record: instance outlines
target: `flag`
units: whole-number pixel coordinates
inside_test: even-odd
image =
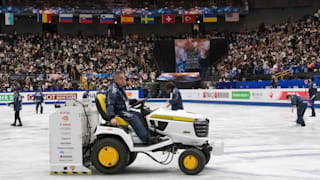
[[[113,24],[114,22],[114,15],[112,14],[101,14],[100,17],[100,23],[103,24]]]
[[[73,21],[73,14],[60,14],[59,17],[59,22],[62,23],[72,23]]]
[[[239,16],[239,12],[234,12],[232,13],[226,13],[225,16],[225,21],[228,22],[239,22],[240,18]]]
[[[165,24],[174,24],[175,22],[175,15],[171,14],[166,14],[162,15],[162,23]]]
[[[203,22],[207,23],[212,22],[217,22],[217,15],[215,14],[204,14],[203,17]]]
[[[14,25],[14,14],[12,13],[5,13],[5,25]]]
[[[133,15],[122,15],[121,18],[121,23],[124,24],[134,24],[134,19]]]
[[[145,16],[141,16],[141,24],[154,24],[154,17],[151,15],[143,15]]]
[[[39,13],[38,16],[38,22],[41,23],[51,23],[52,21],[52,15],[51,14],[43,13]]]
[[[84,24],[88,24],[92,23],[92,14],[80,14],[79,17],[79,22]]]
[[[185,23],[196,23],[196,16],[191,14],[187,14],[189,15],[183,15],[183,17],[182,22]]]

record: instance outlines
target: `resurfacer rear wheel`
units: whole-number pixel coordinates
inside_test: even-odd
[[[185,150],[180,156],[179,159],[179,166],[182,172],[189,175],[194,175],[200,173],[203,169],[205,165],[206,160],[205,156],[203,152],[195,148]]]
[[[101,172],[105,174],[112,174],[121,172],[126,166],[127,166],[129,157],[129,153],[126,146],[119,140],[114,138],[104,138],[99,140],[94,144],[92,154],[92,162],[96,169]]]

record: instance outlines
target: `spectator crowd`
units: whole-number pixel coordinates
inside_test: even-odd
[[[313,16],[306,16],[300,20],[295,22],[290,19],[287,23],[278,25],[266,26],[263,23],[258,30],[252,31],[246,31],[239,33],[230,33],[229,38],[231,42],[229,45],[229,53],[216,68],[215,71],[219,73],[220,81],[240,81],[245,79],[245,77],[264,74],[267,75],[290,69],[293,73],[310,72],[319,72],[320,64],[319,46],[320,44],[320,12],[316,12]]]
[[[121,71],[125,72],[128,79],[128,83],[127,88],[134,88],[141,87],[143,81],[149,81],[149,73],[151,73],[153,68],[151,59],[152,43],[147,39],[141,39],[137,36],[127,36],[122,39],[115,39],[102,36],[77,36],[59,35],[48,33],[41,35],[32,34],[22,35],[12,34],[1,38],[0,43],[0,91],[10,91],[17,87],[24,91],[35,90],[39,88],[46,90],[62,90],[79,89],[84,88],[79,84],[80,75],[85,81],[89,83],[92,89],[101,89],[109,84],[115,71]]]
[[[81,89],[85,88],[81,83],[81,79],[92,89],[105,89],[110,83],[115,71],[124,71],[128,80],[127,88],[141,88],[144,81],[154,81],[157,74],[153,59],[152,52],[155,40],[182,38],[206,38],[211,39],[226,38],[230,40],[228,53],[216,67],[211,68],[213,72],[219,75],[220,81],[240,81],[249,76],[260,75],[269,75],[289,69],[294,73],[309,72],[319,72],[320,66],[320,10],[313,15],[305,17],[297,21],[289,20],[284,24],[268,26],[262,25],[256,30],[245,30],[239,33],[227,33],[212,32],[205,34],[194,32],[190,34],[184,34],[177,36],[157,37],[153,35],[141,38],[137,35],[130,35],[117,39],[104,36],[60,35],[50,33],[17,35],[13,34],[0,37],[0,91],[11,91],[17,87],[25,91],[36,90],[40,88],[44,90],[62,90]]]

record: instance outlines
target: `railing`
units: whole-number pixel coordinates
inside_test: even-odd
[[[277,76],[275,77],[282,79],[280,80],[284,80],[284,77],[288,75],[293,75],[293,70],[289,69],[281,72],[275,73],[272,75]]]
[[[80,77],[80,84],[82,88],[86,90],[91,89],[93,89],[92,85],[89,83],[88,82],[86,79],[81,76]]]

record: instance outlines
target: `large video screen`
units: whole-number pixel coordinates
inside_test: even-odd
[[[206,60],[208,56],[210,48],[210,41],[207,39],[178,39],[176,40],[175,41],[175,50],[176,68],[176,72],[190,72],[199,71],[202,61]]]

